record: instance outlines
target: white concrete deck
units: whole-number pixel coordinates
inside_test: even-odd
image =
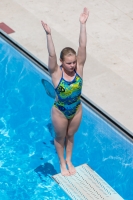
[[[58,57],[59,56],[60,50],[66,46],[70,46],[76,49],[78,48],[79,26],[79,16],[82,11],[83,7],[88,7],[90,11],[90,16],[87,23],[87,34],[88,38],[87,49],[87,59],[84,70],[84,77],[83,94],[108,113],[119,122],[128,129],[133,132],[133,1],[131,0],[88,0],[77,0],[73,1],[63,0],[22,0],[24,1],[16,0],[0,0],[0,21],[5,23],[13,29],[16,32],[9,35],[25,48],[46,64],[47,64],[47,57],[48,57],[46,44],[45,33],[41,25],[40,21],[43,20],[48,23],[52,30],[53,38]]]

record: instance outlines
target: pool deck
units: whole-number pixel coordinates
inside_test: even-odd
[[[40,1],[34,0],[30,1],[24,0],[23,1],[17,0],[0,0],[0,23],[5,22],[12,30],[16,31],[8,35],[12,38],[35,56],[47,65],[48,55],[47,51],[45,33],[40,22],[42,20],[48,23],[51,28],[57,56],[59,56],[60,50],[66,46],[70,46],[77,50],[78,46],[79,28],[79,16],[82,11],[83,7],[88,7],[90,11],[90,15],[87,24],[87,35],[88,39],[87,48],[87,58],[84,70],[84,77],[83,94],[130,131],[133,132],[133,1],[131,0],[100,0],[102,1],[94,0],[78,0],[68,3],[68,0],[38,0]]]

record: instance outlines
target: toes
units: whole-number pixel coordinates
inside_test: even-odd
[[[74,166],[73,166],[71,162],[69,164],[67,161],[67,164],[70,175],[74,175],[76,172],[76,170]]]
[[[69,171],[65,172],[60,173],[64,176],[70,176],[70,175]]]
[[[61,166],[61,174],[64,176],[70,176],[70,172],[67,170],[66,165],[65,166]]]
[[[72,175],[76,174],[76,170],[72,170],[74,171],[69,171],[71,175]]]

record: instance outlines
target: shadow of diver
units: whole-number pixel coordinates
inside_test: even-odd
[[[43,180],[42,175],[45,177],[49,177],[49,175],[52,176],[56,174],[57,174],[57,172],[54,167],[51,163],[44,163],[44,165],[41,165],[39,166],[34,170],[38,175],[42,181],[47,182]]]

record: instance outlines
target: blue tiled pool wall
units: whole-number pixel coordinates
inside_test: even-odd
[[[14,193],[15,193],[17,199],[20,192],[23,200],[25,194],[25,198],[36,199],[41,195],[47,199],[60,197],[60,199],[69,199],[52,180],[49,176],[59,172],[59,165],[53,142],[54,131],[51,123],[50,110],[54,100],[48,96],[41,82],[42,78],[46,79],[50,81],[49,77],[39,69],[31,62],[13,48],[9,47],[7,43],[0,40],[0,49],[2,49],[2,56],[0,59],[0,63],[2,82],[0,103],[1,107],[0,117],[1,135],[1,168],[3,176],[1,183],[4,182],[4,186],[2,186],[2,191],[4,191],[4,187],[8,192],[4,194],[13,197]],[[102,177],[125,199],[131,200],[133,195],[133,147],[132,143],[128,140],[110,125],[90,109],[83,105],[83,115],[81,124],[78,131],[75,136],[75,142],[73,156],[73,163],[77,166],[84,163],[87,163]]]

